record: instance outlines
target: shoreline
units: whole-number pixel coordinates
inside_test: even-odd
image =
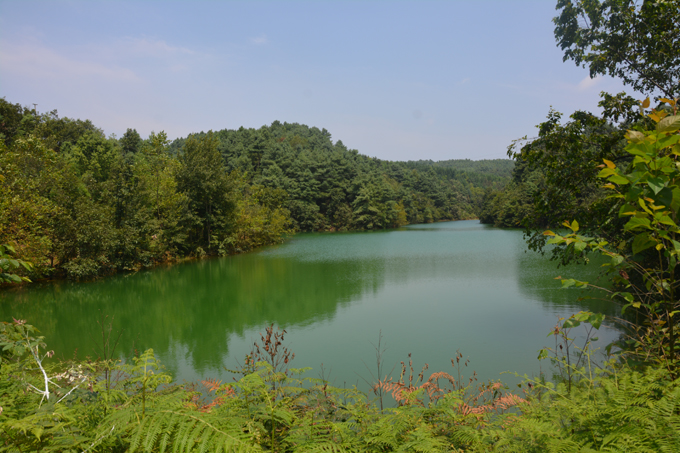
[[[170,267],[187,262],[219,258],[238,255],[255,252],[267,246],[277,245],[274,243],[270,244],[266,244],[251,250],[245,250],[222,256],[218,254],[206,254],[202,256],[190,256],[180,257],[159,262],[150,266],[141,266],[137,269],[133,270],[120,270],[102,274],[86,279],[71,279],[67,277],[45,277],[31,280],[31,282],[11,283],[0,285],[0,293],[12,288],[24,288],[36,284],[47,284],[57,282],[66,282],[83,283],[92,282],[118,275],[133,275],[141,271],[150,270],[165,267]],[[337,230],[325,230],[298,232],[284,238],[277,244],[281,244],[293,238],[298,234],[311,233],[349,233],[396,230],[409,225],[421,225],[432,223],[452,222],[474,220],[479,220],[479,218],[465,218],[461,219],[445,219],[432,222],[414,223],[407,224],[400,227],[383,229],[363,230],[356,229],[339,231]]]

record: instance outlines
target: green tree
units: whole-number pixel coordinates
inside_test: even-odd
[[[88,189],[92,197],[97,201],[108,199],[111,195],[111,188],[110,183],[112,172],[119,154],[118,144],[116,140],[107,139],[103,134],[95,132],[88,132],[79,138],[77,142],[66,149],[66,155]]]
[[[626,129],[632,127],[648,127],[651,120],[642,118],[634,112],[640,109],[623,93],[613,96],[603,93],[600,105],[603,109],[603,115],[599,117],[588,112],[578,111],[571,115],[568,121],[562,121],[562,114],[551,109],[546,121],[538,125],[538,136],[529,140],[525,138],[512,142],[507,154],[516,161],[512,183],[505,188],[503,194],[486,200],[492,207],[483,207],[484,212],[496,212],[493,223],[499,226],[525,227],[531,249],[543,250],[546,238],[542,234],[543,229],[556,227],[566,220],[578,217],[583,230],[594,231],[613,240],[621,231],[624,224],[610,215],[616,204],[616,200],[606,198],[597,176],[596,166],[605,158],[624,166],[633,159],[624,150]]]
[[[612,293],[612,298],[623,303],[625,308],[636,309],[644,315],[645,320],[634,325],[634,348],[638,359],[664,366],[675,379],[680,375],[678,364],[680,349],[677,338],[679,333],[677,315],[680,311],[679,297],[680,281],[676,267],[680,253],[680,173],[677,162],[680,151],[680,115],[668,115],[667,111],[653,111],[648,115],[657,123],[654,131],[628,131],[626,152],[635,158],[624,171],[611,161],[604,158],[598,177],[608,181],[603,187],[611,193],[610,198],[622,200],[617,216],[625,221],[621,234],[614,241],[597,239],[578,234],[579,224],[575,221],[563,224],[573,232],[565,236],[548,231],[543,234],[551,238],[549,243],[559,245],[567,254],[582,255],[588,248],[596,250],[611,258],[612,278],[618,290]],[[562,281],[565,286],[584,286],[588,283],[568,279]],[[676,114],[677,108],[675,101],[670,101]]]
[[[650,93],[659,91],[669,98],[680,97],[680,34],[677,27],[680,22],[680,2],[676,0],[657,1],[651,0],[557,0],[559,15],[553,19],[555,26],[555,35],[559,46],[564,52],[564,60],[572,59],[576,64],[589,68],[591,77],[604,74],[619,78],[626,84],[639,91]]]
[[[234,207],[229,235],[220,242],[219,254],[247,251],[266,245],[278,243],[282,241],[285,235],[293,234],[291,214],[285,207],[288,196],[284,190],[249,184],[245,175],[234,170],[229,177],[233,189],[232,193]]]
[[[119,140],[122,150],[123,154],[126,156],[131,156],[139,152],[142,146],[142,140],[136,129],[132,129],[128,128],[123,136]]]
[[[30,109],[22,107],[20,104],[13,104],[6,101],[4,97],[0,99],[0,140],[3,140],[8,147],[16,137],[21,136],[27,132],[23,128],[22,120],[24,115],[30,113]]]
[[[212,131],[200,136],[194,135],[187,138],[179,158],[181,165],[177,175],[178,189],[188,196],[191,214],[189,220],[193,242],[210,250],[213,235],[226,234],[229,224],[229,216],[233,208],[230,197],[230,188],[221,153],[218,148],[218,137]]]

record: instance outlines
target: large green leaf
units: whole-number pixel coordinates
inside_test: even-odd
[[[577,221],[575,220],[573,220],[570,227],[574,232],[577,232],[579,229],[579,225]]]
[[[566,320],[565,320],[562,326],[564,328],[571,328],[579,326],[582,323],[574,318],[570,318]]]
[[[674,116],[669,116],[661,120],[657,125],[657,131],[662,132],[671,132],[676,131],[680,129],[680,115],[672,115]]]
[[[568,288],[575,285],[576,284],[576,280],[574,279],[565,279],[561,281],[562,285],[562,288]]]
[[[650,156],[648,152],[644,150],[642,144],[640,144],[636,146],[632,146],[626,149],[628,153],[629,153],[635,156],[638,156],[644,159],[645,163],[649,161]]]
[[[626,224],[623,229],[630,231],[639,228],[645,228],[650,229],[650,223],[649,219],[645,218],[637,217],[632,217]]]
[[[615,170],[610,168],[604,168],[599,172],[597,176],[600,178],[605,178],[610,176],[611,175],[615,174]]]
[[[633,254],[637,254],[644,250],[645,250],[656,245],[657,241],[650,237],[648,233],[641,233],[636,235],[633,241],[632,248]]]
[[[622,185],[629,184],[630,182],[629,180],[622,176],[618,175],[612,175],[607,179],[611,182],[615,184]]]
[[[680,142],[680,135],[676,134],[673,134],[658,140],[657,144],[662,148],[670,147],[676,143]]]
[[[645,137],[644,133],[638,131],[632,130],[628,130],[625,136],[628,140],[629,140],[634,143],[638,143],[642,141]]]
[[[581,241],[574,243],[574,247],[577,252],[581,252],[587,247],[587,243],[582,241]]]
[[[658,213],[656,213],[654,217],[656,221],[660,223],[661,224],[671,226],[677,226],[675,223],[669,216]]]
[[[672,194],[673,200],[669,206],[673,211],[677,211],[680,207],[680,188],[676,186],[675,185],[672,189]]]
[[[651,188],[655,195],[659,193],[665,186],[666,181],[662,178],[658,177],[652,177],[654,178],[649,178],[647,181],[648,186]]]
[[[599,329],[605,317],[605,315],[601,313],[595,313],[591,315],[590,316],[588,321],[595,329]]]
[[[671,241],[676,252],[680,252],[680,242],[673,240],[671,240]]]
[[[616,254],[612,254],[611,257],[611,263],[613,266],[617,266],[622,263],[624,259],[622,255]]]
[[[657,192],[653,198],[656,205],[663,206],[670,208],[672,206],[673,196],[673,191],[670,187],[665,187],[658,192]]]

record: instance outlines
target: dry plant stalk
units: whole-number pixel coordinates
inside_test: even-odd
[[[287,375],[287,366],[290,361],[294,359],[295,355],[287,348],[281,345],[284,339],[284,335],[287,333],[285,329],[281,331],[275,331],[272,324],[266,328],[266,335],[260,334],[262,345],[259,345],[258,342],[254,342],[252,351],[250,356],[252,364],[256,363],[263,360],[270,364],[274,373],[282,371]],[[260,350],[264,350],[264,353]]]

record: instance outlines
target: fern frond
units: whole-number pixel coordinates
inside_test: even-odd
[[[143,452],[166,451],[171,444],[173,453],[218,451],[233,452],[248,452],[261,450],[248,433],[243,431],[243,427],[236,424],[232,420],[201,413],[194,414],[169,410],[163,410],[148,416],[132,430],[132,440],[129,451],[133,452],[142,446]]]

